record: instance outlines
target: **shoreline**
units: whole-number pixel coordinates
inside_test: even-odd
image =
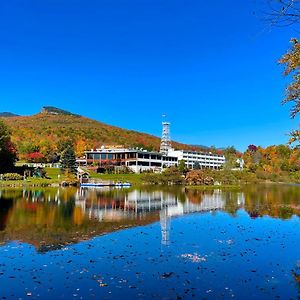
[[[64,182],[57,181],[41,180],[25,181],[0,181],[0,189],[7,188],[26,188],[41,187],[45,188],[50,187],[48,188],[70,187],[80,187],[80,184],[76,185],[68,185],[66,186],[62,184]],[[179,185],[174,185],[152,184],[147,184],[142,182],[140,183],[132,183],[132,188],[147,187],[152,186],[161,187],[159,186],[181,187],[187,190],[207,190],[222,189],[235,190],[240,189],[250,184],[241,184],[219,185],[189,185],[185,184]],[[256,184],[265,185],[279,184],[282,185],[293,185],[297,186],[300,183],[284,182],[277,182],[263,181]]]

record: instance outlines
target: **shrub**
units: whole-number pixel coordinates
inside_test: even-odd
[[[130,168],[126,166],[121,166],[123,167],[117,167],[115,170],[116,173],[119,174],[132,174],[134,173]]]
[[[202,170],[192,170],[188,172],[185,179],[186,179],[187,184],[192,185],[212,185],[214,184],[214,180],[213,177],[211,177],[209,173]]]
[[[144,183],[150,184],[154,184],[171,185],[169,184],[179,185],[184,183],[184,179],[181,175],[177,168],[167,168],[169,169],[165,169],[162,173],[158,174],[154,173],[142,173],[141,178]]]
[[[13,180],[23,180],[23,176],[19,175],[21,174],[15,173],[5,173],[4,175],[3,173],[2,179],[6,181]]]

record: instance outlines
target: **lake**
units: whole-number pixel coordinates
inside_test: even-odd
[[[300,185],[256,185],[237,190],[187,190],[175,187],[132,189],[86,189],[66,188],[4,189],[0,191],[0,299],[153,299],[273,299],[280,298],[287,299],[300,297]]]

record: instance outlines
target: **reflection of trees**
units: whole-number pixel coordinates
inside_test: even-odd
[[[202,202],[202,198],[203,190],[202,193],[200,191],[191,189],[187,189],[186,192],[186,196],[189,201],[196,204]]]
[[[120,189],[102,190],[90,190],[82,192],[72,189],[33,189],[26,191],[20,189],[0,190],[0,243],[6,240],[19,240],[26,241],[41,249],[53,249],[58,246],[88,238],[93,236],[127,227],[147,224],[159,220],[159,211],[160,207],[138,213],[125,208],[124,203],[126,197],[131,190]],[[184,204],[195,209],[200,206],[208,206],[215,201],[218,205],[215,209],[223,209],[228,213],[234,216],[239,208],[243,205],[248,214],[253,218],[265,215],[283,219],[289,218],[293,215],[300,215],[300,187],[280,185],[272,185],[266,186],[259,185],[255,186],[248,186],[241,191],[202,190],[184,189],[176,187],[152,187],[142,188],[136,192],[159,198],[150,198],[159,202],[160,198],[172,199],[171,205]],[[108,217],[96,220],[87,214],[90,207],[101,214],[105,211],[109,211]]]
[[[256,186],[250,186],[246,188],[244,192],[245,196],[245,209],[251,217],[255,217],[267,215],[278,218],[285,219],[291,218],[294,214],[300,216],[300,187],[295,186],[281,185],[270,185],[268,186],[258,185]]]
[[[11,189],[0,190],[0,198],[4,200],[7,199],[18,199],[22,198],[23,190],[22,192],[22,189],[9,188]]]
[[[239,200],[239,196],[243,195],[245,202],[243,206],[251,218],[255,218],[266,215],[277,218],[288,219],[295,215],[300,216],[300,186],[277,185],[250,185],[243,188],[242,191],[224,190],[220,192],[220,197],[225,203],[225,211],[232,215],[236,215],[237,210],[241,207]],[[204,198],[204,196],[213,198],[213,196],[216,190],[200,190],[186,189],[186,195],[190,202],[200,205]]]
[[[7,221],[8,220],[11,209],[13,206],[13,199],[7,198],[5,199],[0,199],[1,200],[0,219],[0,231],[2,231],[5,229]]]
[[[225,207],[225,211],[232,215],[233,216],[235,216],[238,209],[239,209],[238,204],[238,196],[239,194],[235,191],[224,191]]]
[[[0,235],[0,244],[8,240],[20,240],[35,245],[41,252],[56,249],[67,244],[90,238],[94,236],[132,226],[144,225],[158,220],[159,216],[157,213],[148,215],[142,219],[127,219],[124,214],[124,218],[116,220],[105,220],[105,222],[99,222],[99,220],[89,218],[82,206],[76,206],[76,197],[77,189],[58,189],[46,190],[34,190],[14,192],[14,200],[8,198],[8,192],[5,199],[0,197],[0,217],[2,221],[2,226],[4,229]],[[114,201],[115,193],[105,195],[107,203]],[[98,199],[101,199],[101,194],[97,193]],[[118,198],[121,199],[121,193],[117,192],[119,194]]]
[[[59,207],[60,213],[59,213],[64,220],[66,219],[70,219],[72,217],[75,205],[75,201],[74,197],[73,197],[69,199],[69,200],[62,203],[61,204]]]

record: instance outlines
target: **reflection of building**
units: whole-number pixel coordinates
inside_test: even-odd
[[[162,210],[165,206],[177,206],[177,199],[171,194],[160,191],[147,192],[138,190],[133,191],[128,193],[125,198],[125,208],[133,210],[137,212],[154,211],[158,211]]]
[[[160,221],[162,237],[162,241],[161,241],[163,245],[167,245],[169,244],[170,236],[170,218],[168,215],[168,207],[164,207],[160,212]]]
[[[244,207],[245,203],[245,196],[243,192],[238,192],[237,195],[237,203],[238,207]]]
[[[199,195],[199,202],[190,201],[183,189],[180,193],[180,199],[173,193],[161,191],[149,191],[135,190],[128,192],[122,193],[122,191],[112,190],[93,190],[81,189],[81,193],[77,195],[76,205],[80,206],[81,208],[89,218],[95,218],[101,221],[114,221],[124,219],[129,219],[134,220],[137,218],[144,218],[147,216],[154,215],[153,222],[159,218],[161,227],[162,237],[162,243],[167,245],[169,242],[171,218],[175,216],[196,212],[208,212],[218,210],[224,210],[226,205],[226,194],[219,190],[215,190],[210,194],[206,193]],[[243,193],[238,193],[235,203],[236,207],[242,207],[245,202]]]

